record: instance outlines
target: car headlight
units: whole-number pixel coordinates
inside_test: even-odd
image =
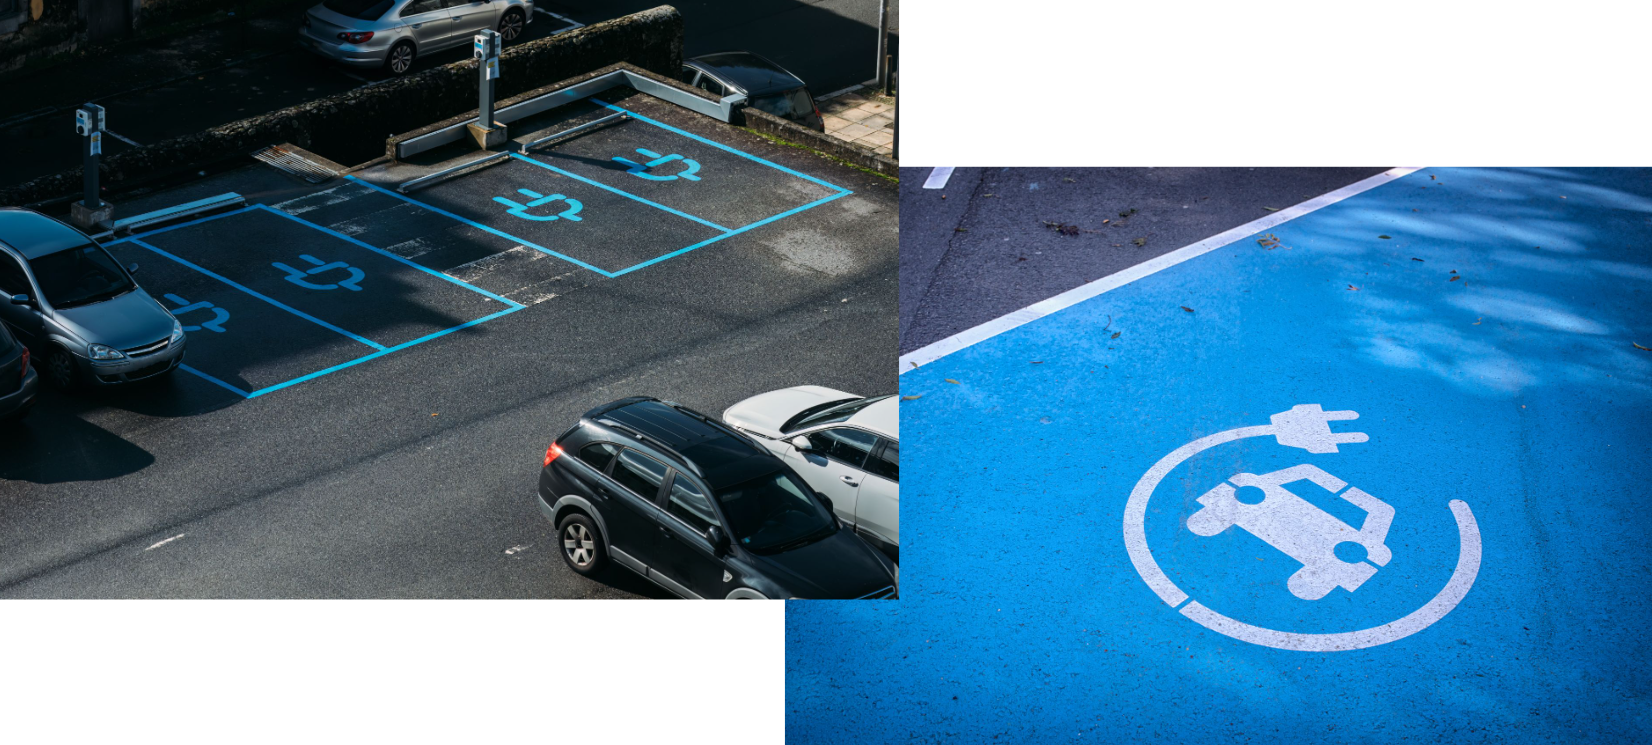
[[[101,344],[91,344],[88,349],[91,359],[103,361],[125,359],[125,354],[120,351]]]
[[[184,338],[184,330],[182,324],[175,319],[174,322],[174,327],[171,334],[169,342],[175,344]]]

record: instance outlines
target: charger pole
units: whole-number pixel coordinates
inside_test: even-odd
[[[505,128],[497,126],[494,120],[495,111],[494,88],[496,80],[500,77],[499,56],[503,41],[498,31],[487,29],[479,32],[473,37],[473,58],[478,60],[479,80],[479,101],[477,121],[470,126],[472,136],[480,148],[489,149],[504,144],[506,139]]]
[[[90,231],[106,227],[111,221],[113,206],[100,198],[99,163],[105,126],[105,111],[103,107],[88,103],[76,110],[76,133],[83,137],[83,200],[71,204],[71,222],[82,229]]]

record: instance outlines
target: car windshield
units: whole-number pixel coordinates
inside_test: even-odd
[[[826,408],[805,410],[782,426],[782,432],[790,432],[824,424],[838,423],[846,421],[854,415],[872,404],[890,397],[886,396],[852,400],[845,402],[830,404]]]
[[[729,522],[730,535],[744,547],[756,553],[774,553],[802,546],[828,536],[835,531],[835,523],[824,507],[817,502],[812,493],[798,478],[782,469],[717,492],[718,499]]]
[[[806,88],[799,88],[786,92],[752,99],[748,105],[770,114],[790,119],[798,119],[805,118],[814,113],[814,105]]]
[[[376,21],[383,17],[390,7],[394,4],[394,0],[326,0],[321,4],[327,9],[359,20]]]
[[[108,253],[94,243],[53,253],[28,260],[44,298],[55,308],[65,309],[97,302],[121,295],[135,289],[136,285]]]

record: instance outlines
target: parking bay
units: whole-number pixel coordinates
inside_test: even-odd
[[[751,394],[808,381],[872,395],[893,390],[896,206],[892,184],[635,95],[617,104],[784,167],[781,171],[740,156],[750,168],[808,174],[839,187],[805,210],[802,198],[776,203],[726,232],[525,162],[498,166],[403,196],[371,187],[403,182],[421,171],[389,168],[312,186],[258,164],[213,176],[128,204],[137,213],[235,190],[255,208],[111,245],[150,293],[192,326],[187,364],[253,398],[185,372],[166,385],[45,398],[22,437],[8,440],[0,475],[14,518],[0,529],[9,551],[0,561],[6,592],[13,595],[354,596],[620,596],[653,592],[644,582],[589,582],[566,571],[531,500],[533,475],[548,439],[593,404],[638,392],[672,398],[713,413]],[[490,209],[491,197],[554,183],[562,178],[593,215],[619,214],[610,233],[574,220],[532,224]],[[723,199],[762,201],[775,182],[751,179],[722,190]],[[601,273],[527,245],[565,250]],[[303,287],[289,276],[316,285],[353,283],[363,289]],[[229,315],[221,333],[208,328],[220,308]],[[584,230],[578,242],[558,238],[561,228]]]

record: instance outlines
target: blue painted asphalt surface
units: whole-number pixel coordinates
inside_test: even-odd
[[[801,742],[891,741],[1614,742],[1652,740],[1647,543],[1652,517],[1644,486],[1652,477],[1652,350],[1652,296],[1652,174],[1631,170],[1426,169],[1272,228],[1273,248],[1248,237],[903,374],[903,421],[908,444],[903,599],[886,603],[791,602],[787,615],[788,738]],[[1466,503],[1480,538],[1479,572],[1456,607],[1407,636],[1358,650],[1297,652],[1244,641],[1194,622],[1156,594],[1131,560],[1124,529],[1133,488],[1165,456],[1205,436],[1255,425],[1306,403],[1359,414],[1327,425],[1330,433],[1364,433],[1369,439],[1311,453],[1266,435],[1217,444],[1180,462],[1147,498],[1142,536],[1166,579],[1203,607],[1252,626],[1296,634],[1352,633],[1405,619],[1451,585],[1464,545],[1450,502]],[[1260,517],[1187,526],[1207,493],[1240,473],[1263,474],[1308,463],[1393,508],[1386,563],[1367,556],[1368,580],[1308,601],[1286,582],[1306,564],[1275,545],[1315,533],[1306,521]],[[1286,487],[1335,524],[1369,528],[1367,510],[1304,481]],[[1361,557],[1338,546],[1337,562]],[[1324,548],[1289,546],[1299,557]]]

